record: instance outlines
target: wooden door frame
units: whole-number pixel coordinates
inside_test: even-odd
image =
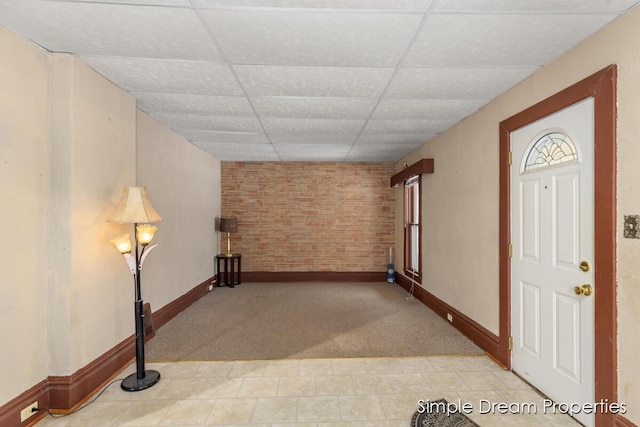
[[[501,122],[499,127],[500,139],[500,178],[499,182],[500,194],[499,262],[500,302],[500,318],[499,361],[511,369],[511,354],[509,348],[509,338],[511,334],[511,261],[509,255],[509,246],[511,242],[510,205],[510,175],[509,154],[511,145],[510,133],[535,121],[590,97],[594,99],[594,267],[596,289],[595,312],[595,402],[606,399],[610,402],[617,402],[617,349],[616,260],[616,114],[617,65],[611,65],[577,83]],[[614,415],[597,413],[595,419],[597,425],[614,425]]]

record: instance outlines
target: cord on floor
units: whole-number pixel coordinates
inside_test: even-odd
[[[96,401],[111,385],[118,382],[122,382],[125,378],[119,378],[121,379],[116,379],[112,381],[108,384],[92,399],[76,409],[68,413],[62,414],[56,414],[51,412],[49,408],[33,408],[32,412],[36,412],[47,411],[48,415],[54,418],[60,418],[68,416],[73,414],[85,408]]]

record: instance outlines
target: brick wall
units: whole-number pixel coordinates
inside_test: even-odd
[[[393,164],[305,162],[221,162],[222,215],[236,217],[238,221],[238,232],[231,235],[232,252],[242,254],[242,270],[251,272],[385,272],[387,261],[386,249],[394,245],[395,227],[395,203],[394,190],[389,187],[389,180],[394,171]],[[226,251],[226,234],[220,233],[220,252]]]

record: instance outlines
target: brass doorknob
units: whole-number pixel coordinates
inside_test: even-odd
[[[585,284],[581,286],[575,286],[573,290],[576,295],[583,295],[588,296],[592,295],[593,290],[590,284]]]

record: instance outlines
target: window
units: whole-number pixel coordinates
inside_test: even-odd
[[[404,271],[407,276],[419,281],[421,280],[421,205],[420,201],[421,187],[421,176],[415,176],[405,181],[404,190]]]
[[[578,154],[575,144],[567,134],[557,131],[552,131],[545,134],[534,142],[527,155],[523,167],[523,171],[528,171],[535,170],[562,163],[574,161],[578,161]]]

